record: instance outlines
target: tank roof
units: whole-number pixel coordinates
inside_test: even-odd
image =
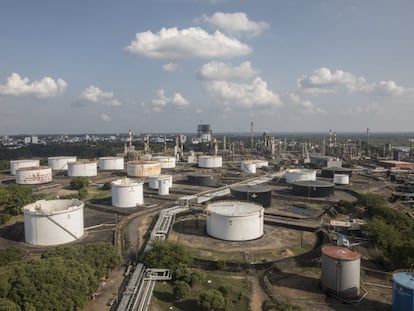
[[[244,184],[246,185],[240,185],[232,187],[231,186],[231,190],[242,192],[268,192],[272,190],[270,188],[266,186],[256,185],[250,185]]]
[[[160,163],[156,161],[131,161],[126,164],[139,165],[160,165]]]
[[[21,159],[19,160],[10,160],[10,163],[20,163],[29,162],[40,161],[37,159]]]
[[[335,259],[346,260],[354,260],[359,259],[361,258],[361,254],[357,252],[355,252],[345,247],[343,247],[331,245],[332,246],[326,246],[322,248],[322,254]]]
[[[23,207],[23,212],[36,215],[50,215],[62,213],[83,207],[84,203],[82,201],[75,199],[66,199],[62,200],[39,200],[34,203],[29,204]]]
[[[327,187],[334,187],[334,184],[330,182],[320,181],[316,180],[297,180],[299,181],[295,181],[293,184],[300,186],[313,187],[320,187],[318,188]]]
[[[393,280],[400,285],[408,289],[414,290],[414,273],[412,272],[399,272],[393,274]]]
[[[216,201],[218,202],[210,203],[207,207],[207,211],[225,216],[245,216],[258,213],[264,209],[261,205],[249,202],[235,201]]]
[[[30,167],[24,167],[16,169],[16,171],[25,171],[38,170],[49,169],[49,167],[47,166],[32,166]]]
[[[81,160],[79,161],[69,162],[68,165],[76,165],[91,164],[96,164],[97,162],[93,160]]]
[[[131,186],[143,184],[144,183],[136,179],[127,178],[123,178],[112,182],[112,185],[121,186]]]

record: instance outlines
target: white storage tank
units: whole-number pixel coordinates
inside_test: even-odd
[[[95,161],[80,161],[76,162],[72,162],[68,163],[68,175],[69,177],[90,176],[96,176],[97,174],[97,162]]]
[[[112,200],[112,206],[120,208],[124,208],[135,207],[144,204],[143,189],[143,183],[134,179],[124,178],[111,182]]]
[[[23,159],[21,160],[11,160],[10,163],[10,174],[12,175],[16,175],[16,170],[20,168],[29,167],[36,167],[40,166],[40,160]]]
[[[151,189],[159,189],[159,180],[165,178],[167,178],[169,181],[169,187],[172,187],[173,184],[173,180],[172,175],[155,175],[157,176],[152,176],[148,177],[148,187]]]
[[[48,157],[48,167],[49,167],[53,170],[66,170],[68,169],[68,165],[66,165],[70,162],[75,162],[77,161],[77,157],[75,156],[57,156],[53,157]]]
[[[72,242],[82,237],[84,233],[84,217],[83,213],[84,203],[76,199],[70,200],[52,200],[48,201],[44,200],[37,201],[34,203],[27,205],[23,208],[24,216],[25,239],[27,243],[44,246],[57,245]]]
[[[252,163],[253,161],[256,165],[256,169],[259,169],[263,167],[268,167],[268,161],[262,160],[253,160]]]
[[[291,184],[295,182],[296,181],[315,181],[316,179],[316,172],[315,170],[297,169],[290,169],[285,173],[285,177],[286,183]]]
[[[143,155],[139,158],[143,161],[151,161],[152,157],[152,155],[150,154],[145,154]]]
[[[349,183],[349,175],[345,174],[335,174],[334,177],[334,184],[339,185],[348,185]]]
[[[52,169],[46,166],[38,166],[34,167],[26,167],[20,168],[16,170],[16,182],[17,184],[26,185],[32,185],[48,183],[52,181]]]
[[[176,158],[172,156],[153,156],[151,160],[157,162],[158,162],[161,164],[161,168],[164,169],[168,169],[177,167],[176,166]]]
[[[127,163],[127,175],[131,177],[146,177],[150,176],[159,175],[161,174],[161,165],[159,162],[149,161],[132,161]]]
[[[169,186],[170,188],[169,182],[169,178],[167,177],[160,177],[158,183],[159,183],[158,192],[159,195],[168,195],[169,193]]]
[[[345,247],[335,246],[326,246],[322,248],[321,269],[321,281],[323,289],[344,298],[353,298],[358,296],[360,291],[360,265],[361,255]]]
[[[98,160],[98,166],[100,170],[123,170],[124,168],[124,158],[120,157],[100,157]]]
[[[207,217],[207,233],[211,236],[222,240],[233,241],[244,241],[258,239],[263,235],[264,219],[264,209],[261,205],[250,202],[230,201],[217,201],[208,205],[206,209]]]
[[[222,157],[220,156],[199,156],[198,159],[198,166],[202,168],[221,168],[222,166]]]
[[[252,161],[241,161],[241,171],[248,174],[255,174],[256,172],[256,163]]]

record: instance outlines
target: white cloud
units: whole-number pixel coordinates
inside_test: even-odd
[[[55,80],[49,77],[45,77],[39,80],[31,82],[28,78],[22,78],[18,73],[12,73],[7,79],[6,85],[0,85],[0,95],[25,96],[34,96],[40,98],[53,97],[62,94],[66,90],[67,84],[64,80],[60,79]]]
[[[140,54],[150,58],[169,59],[192,58],[228,58],[247,55],[252,52],[251,48],[234,38],[229,37],[217,30],[213,35],[208,33],[202,29],[197,27],[191,27],[186,29],[180,30],[176,28],[162,28],[157,34],[150,31],[137,33],[135,38],[125,49],[134,54]]]
[[[240,66],[236,67],[231,67],[230,65],[220,62],[216,62],[214,61],[203,65],[198,74],[199,79],[204,80],[243,80],[254,77],[258,72],[252,68],[250,62],[243,62]]]
[[[242,12],[230,13],[217,12],[210,16],[203,16],[202,19],[203,21],[212,25],[220,29],[229,34],[233,34],[246,33],[253,36],[260,34],[263,30],[269,28],[269,24],[262,21],[257,22],[249,20],[246,14]]]
[[[311,101],[306,99],[302,99],[298,94],[294,93],[289,93],[286,100],[292,103],[299,108],[300,108],[300,112],[307,113],[327,113],[322,109],[314,106],[314,105]]]
[[[396,82],[391,80],[387,81],[381,81],[377,83],[370,83],[363,77],[358,77],[351,73],[340,70],[333,72],[328,68],[324,67],[318,69],[307,75],[303,75],[297,80],[298,90],[315,95],[327,93],[335,93],[342,89],[346,90],[353,93],[357,93],[374,96],[402,96],[414,94],[414,89],[410,88],[405,88],[396,84]]]
[[[103,113],[102,115],[101,113],[101,120],[106,121],[111,121],[111,117],[108,115]]]
[[[115,98],[113,92],[106,92],[95,86],[91,85],[82,92],[79,97],[79,100],[83,102],[96,103],[102,104],[103,105],[118,106],[122,105],[122,102]]]
[[[159,112],[163,111],[163,108],[170,104],[175,106],[182,107],[190,105],[190,103],[183,95],[178,92],[174,93],[173,97],[167,97],[165,94],[165,90],[163,89],[159,89],[156,93],[158,97],[152,100],[153,109],[155,112]]]
[[[171,62],[170,63],[164,64],[162,67],[164,71],[169,72],[173,72],[177,71],[179,67],[178,64]]]

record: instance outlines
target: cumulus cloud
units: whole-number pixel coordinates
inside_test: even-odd
[[[109,122],[107,121],[111,121],[111,117],[108,115],[103,113],[102,115],[101,113],[101,120]]]
[[[247,55],[253,52],[251,48],[234,38],[229,37],[219,31],[212,34],[208,33],[202,29],[197,27],[192,27],[180,30],[173,28],[162,28],[157,34],[150,31],[137,33],[135,38],[125,49],[134,54],[140,54],[150,58],[167,59],[198,58],[228,58]]]
[[[325,113],[327,112],[322,109],[314,106],[314,104],[309,100],[301,98],[298,94],[294,93],[288,93],[286,102],[287,101],[288,101],[299,108],[301,112],[306,113]]]
[[[173,72],[177,71],[179,67],[178,64],[171,62],[170,63],[164,64],[162,67],[165,72]]]
[[[156,93],[156,98],[152,100],[153,109],[155,112],[159,112],[163,111],[163,108],[170,104],[173,105],[180,107],[184,107],[190,105],[190,101],[187,100],[181,93],[177,92],[176,91],[172,97],[167,97],[165,94],[165,90],[163,89],[158,89]]]
[[[80,94],[79,99],[81,102],[92,103],[98,103],[103,105],[118,106],[122,105],[122,102],[115,98],[113,92],[106,92],[95,86],[92,85],[88,87]]]
[[[204,15],[202,18],[203,21],[212,25],[220,29],[229,34],[236,34],[245,33],[254,36],[259,34],[265,29],[269,28],[269,26],[266,22],[260,21],[257,22],[249,20],[246,13],[241,12],[231,13],[216,12],[212,16],[208,16]]]
[[[253,80],[248,80],[253,76],[256,71],[252,69],[250,63],[246,62],[237,67],[233,67],[222,63],[211,62],[202,66],[198,74],[199,79],[201,80],[205,88],[217,102],[225,106],[225,108],[233,107],[248,108],[263,106],[279,107],[283,104],[279,95],[274,93],[268,89],[267,84],[260,76],[256,76]],[[243,82],[239,80],[247,80]]]
[[[315,95],[327,93],[335,93],[342,89],[349,91],[349,92],[375,96],[402,96],[412,94],[414,94],[414,89],[410,88],[405,88],[396,84],[396,82],[391,80],[387,81],[381,81],[377,83],[370,83],[363,77],[359,77],[351,73],[340,70],[332,71],[328,68],[324,67],[318,69],[307,75],[302,75],[297,82],[298,90]]]
[[[55,80],[49,77],[45,77],[39,80],[31,82],[28,78],[22,78],[18,73],[12,73],[7,79],[6,84],[0,86],[0,95],[23,96],[33,96],[41,98],[53,97],[62,94],[66,90],[67,84],[64,80],[60,79]]]
[[[247,61],[242,63],[240,66],[232,67],[228,64],[214,61],[203,65],[198,74],[198,78],[201,80],[243,80],[254,77],[258,72],[251,67],[251,63]]]

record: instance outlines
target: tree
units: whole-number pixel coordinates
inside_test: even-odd
[[[191,289],[189,285],[186,282],[182,281],[177,281],[173,289],[173,294],[175,299],[177,300],[181,300],[185,298],[189,293]]]
[[[159,241],[154,243],[152,249],[142,255],[141,260],[146,266],[153,268],[160,268],[171,269],[174,271],[184,265],[189,265],[192,261],[192,257],[187,248],[182,245],[169,241]]]
[[[224,308],[226,303],[222,293],[216,290],[208,290],[203,292],[199,295],[198,306],[203,310],[216,310]]]
[[[20,311],[21,309],[18,305],[11,301],[5,298],[0,298],[0,310],[3,311]]]
[[[5,205],[8,212],[12,215],[17,215],[21,213],[21,208],[26,205],[33,202],[32,190],[23,186],[15,184],[9,184],[6,189],[9,195],[2,194],[3,200],[6,199]]]
[[[71,180],[70,185],[72,189],[77,190],[84,188],[87,188],[89,185],[89,178],[84,176],[78,176],[80,177],[76,177]]]

